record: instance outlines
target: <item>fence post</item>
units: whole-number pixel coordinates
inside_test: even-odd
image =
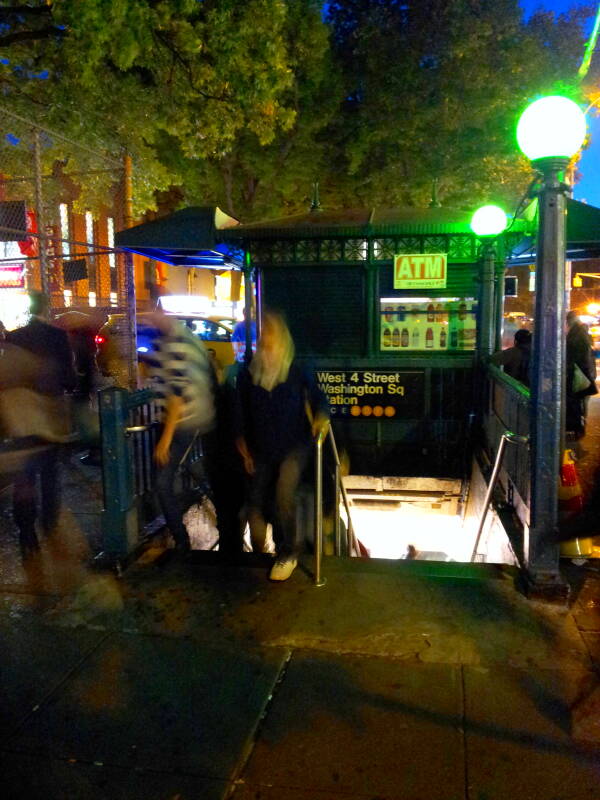
[[[129,393],[125,389],[114,387],[99,391],[100,422],[101,428],[104,505],[102,516],[102,529],[105,558],[114,560],[131,553],[137,543],[138,537],[138,522],[134,491],[133,461],[126,433],[129,412],[128,403]]]
[[[35,204],[38,234],[40,234],[40,238],[38,238],[38,247],[40,270],[40,285],[41,291],[44,295],[48,296],[49,283],[48,279],[47,262],[47,244],[45,222],[44,204],[42,182],[41,149],[40,136],[40,132],[38,128],[33,128],[34,155],[35,189]]]

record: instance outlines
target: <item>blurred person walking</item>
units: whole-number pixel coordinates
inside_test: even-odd
[[[569,311],[566,318],[567,325],[566,346],[566,427],[567,435],[573,442],[581,439],[585,434],[585,430],[587,411],[587,398],[598,393],[596,385],[596,366],[591,336],[586,325],[581,322],[575,311]]]
[[[249,365],[242,368],[237,379],[236,408],[236,443],[249,479],[248,512],[253,550],[264,551],[267,522],[272,522],[277,557],[269,575],[272,580],[283,581],[289,578],[297,564],[300,546],[296,523],[296,493],[311,450],[311,438],[329,425],[329,403],[318,387],[312,374],[294,360],[295,351],[291,334],[282,316],[270,310],[263,315],[261,333],[255,356]]]
[[[158,309],[153,316],[153,321],[159,333],[148,361],[154,383],[153,387],[158,394],[161,423],[160,435],[154,451],[154,459],[157,465],[156,488],[158,499],[177,552],[184,554],[190,551],[190,539],[184,524],[182,498],[177,495],[175,484],[178,468],[197,436],[204,436],[214,429],[215,423],[215,402],[216,380],[207,351],[201,341],[182,323]],[[205,457],[210,460],[210,454],[205,451]]]
[[[39,476],[41,501],[40,520],[43,531],[48,535],[52,533],[58,521],[61,497],[58,442],[67,439],[71,426],[64,394],[77,388],[72,351],[66,333],[48,322],[49,301],[46,295],[34,291],[30,295],[31,319],[26,325],[6,334],[7,349],[4,354],[8,366],[12,364],[17,375],[7,379],[2,387],[2,419],[6,435],[46,446],[39,449],[28,460],[13,482],[13,516],[19,531],[21,549],[24,558],[40,547],[36,531],[37,505],[37,480]]]

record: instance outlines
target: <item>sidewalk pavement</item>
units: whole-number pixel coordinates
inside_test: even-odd
[[[70,470],[66,489],[78,503],[64,512],[60,529],[25,569],[19,563],[7,519],[1,522],[0,611],[1,660],[0,755],[3,795],[11,800],[185,800],[227,798],[238,800],[536,800],[597,800],[600,796],[600,744],[596,718],[586,718],[586,698],[592,697],[600,672],[600,574],[594,566],[572,567],[573,600],[569,610],[530,602],[515,589],[513,570],[486,565],[324,559],[325,587],[313,587],[310,560],[303,562],[286,584],[269,583],[267,561],[261,558],[236,566],[221,566],[213,553],[202,554],[191,564],[167,558],[160,540],[119,578],[85,568],[97,531],[100,498],[95,480],[78,484],[81,472]],[[573,738],[584,730],[589,741]]]

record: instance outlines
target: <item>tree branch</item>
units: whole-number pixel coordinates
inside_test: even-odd
[[[191,66],[162,31],[156,30],[154,33],[159,42],[170,52],[175,60],[180,64],[187,76],[191,88],[200,95],[206,99],[210,99],[220,102],[227,102],[230,98],[226,95],[219,96],[210,94],[198,88],[196,85]]]
[[[52,26],[49,26],[35,30],[22,31],[0,36],[0,48],[7,47],[17,42],[39,40],[49,38],[53,36],[61,37],[65,35],[65,31],[59,28]]]
[[[49,5],[31,6],[24,4],[13,6],[5,6],[0,9],[0,20],[11,15],[17,15],[21,16],[25,15],[32,16],[41,16],[46,15],[51,16],[51,9]]]

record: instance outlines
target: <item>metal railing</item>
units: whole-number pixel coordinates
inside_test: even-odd
[[[493,463],[505,432],[509,431],[518,436],[528,438],[530,430],[530,393],[528,388],[493,365],[487,365],[487,395],[483,401],[483,428],[485,439],[485,446],[491,463]],[[522,524],[527,525],[529,521],[530,479],[530,460],[528,448],[510,448],[505,452],[498,477],[505,487],[508,500],[513,505]]]
[[[529,445],[529,436],[523,436],[506,430],[501,437],[489,483],[487,489],[481,514],[475,541],[471,557],[471,562],[475,561],[480,540],[489,508],[503,462],[507,442],[524,445]]]
[[[343,500],[348,522],[347,527],[346,550],[350,555],[359,553],[350,513],[350,503],[341,476],[341,464],[332,428],[330,424],[325,431],[320,431],[315,440],[315,477],[314,510],[315,525],[314,538],[314,586],[323,586],[326,582],[322,575],[323,531],[323,444],[326,438],[330,442],[334,463],[333,473],[334,491],[334,554],[340,556],[342,552],[341,522],[339,512],[340,496]]]
[[[153,456],[160,425],[158,420],[154,392],[148,389],[130,392],[122,388],[112,387],[99,392],[100,423],[101,427],[104,506],[102,516],[103,548],[100,561],[121,559],[133,552],[140,542],[141,531],[160,516],[155,493],[156,468]],[[186,453],[186,464],[197,462],[202,456],[200,440],[196,438]],[[190,470],[182,470],[182,492],[188,491],[192,478]]]

